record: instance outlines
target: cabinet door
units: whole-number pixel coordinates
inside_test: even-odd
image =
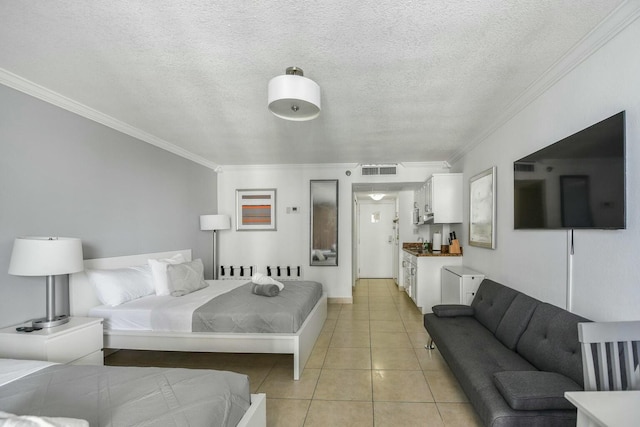
[[[443,174],[433,175],[431,179],[431,202],[434,215],[434,223],[461,223],[463,218],[462,205],[463,207],[462,195],[463,191],[462,178],[462,174],[456,173],[454,174]]]

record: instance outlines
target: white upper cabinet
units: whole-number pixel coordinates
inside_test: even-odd
[[[420,209],[422,223],[442,223],[446,224],[453,223],[461,223],[463,220],[463,177],[461,173],[452,173],[448,174],[433,174],[426,182],[423,188],[423,195],[420,201],[424,201],[424,205],[418,205]]]

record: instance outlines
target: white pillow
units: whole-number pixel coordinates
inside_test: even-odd
[[[171,292],[168,285],[167,276],[167,265],[172,264],[179,264],[185,262],[186,260],[182,254],[178,253],[170,258],[162,259],[149,259],[148,263],[151,268],[151,272],[156,294],[160,296],[166,295],[170,295]]]
[[[168,282],[171,296],[180,297],[208,286],[208,285],[204,280],[203,273],[204,267],[201,259],[197,259],[193,261],[180,264],[171,264],[166,266]]]
[[[153,294],[155,290],[152,279],[150,266],[143,266],[124,267],[120,269],[98,270],[87,269],[86,273],[96,292],[98,299],[105,305],[112,306],[116,306],[134,299]]]

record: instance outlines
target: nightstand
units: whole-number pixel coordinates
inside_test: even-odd
[[[0,357],[7,358],[40,360],[69,364],[104,365],[103,350],[103,319],[99,318],[71,317],[68,323],[59,326],[26,333],[16,331],[16,326],[0,329]]]

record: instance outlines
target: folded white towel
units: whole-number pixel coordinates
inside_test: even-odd
[[[271,277],[265,275],[261,273],[257,273],[252,276],[251,282],[255,284],[265,285],[272,284],[278,286],[279,290],[282,291],[284,287],[284,286],[281,282],[277,281]]]

